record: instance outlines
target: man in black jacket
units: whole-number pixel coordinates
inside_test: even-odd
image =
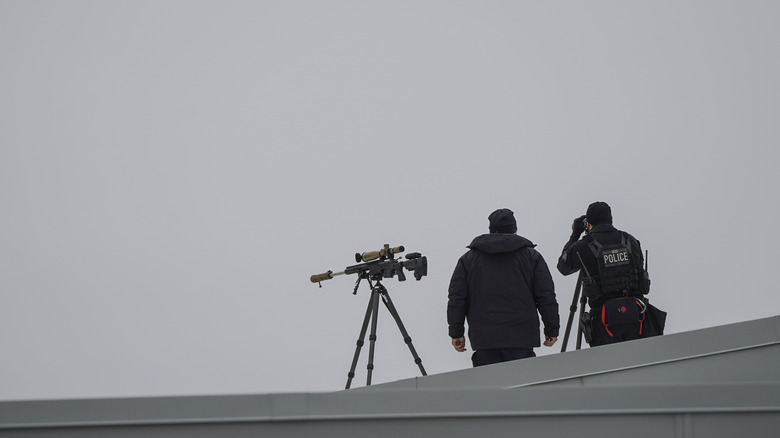
[[[476,237],[469,246],[469,250],[458,261],[449,286],[447,315],[452,346],[459,352],[465,352],[464,321],[468,321],[469,328],[468,335],[473,350],[472,361],[474,367],[535,356],[533,348],[540,346],[539,313],[544,324],[545,346],[551,347],[557,340],[559,329],[559,316],[553,281],[546,263],[531,241],[516,234],[517,228],[513,212],[508,209],[498,209],[489,216],[490,233]]]
[[[599,201],[589,205],[586,215],[576,218],[572,225],[572,233],[569,240],[565,245],[557,264],[558,271],[565,276],[581,270],[584,263],[585,270],[582,274],[584,295],[588,298],[590,310],[585,317],[585,339],[592,346],[614,343],[643,337],[648,334],[645,319],[648,304],[643,295],[649,293],[649,279],[643,265],[644,261],[640,242],[628,233],[616,229],[612,224],[611,208],[607,203]],[[580,235],[587,230],[587,235],[580,239]]]

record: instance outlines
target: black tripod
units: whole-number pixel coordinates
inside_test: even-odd
[[[581,349],[582,334],[583,334],[582,320],[587,300],[587,298],[583,292],[581,299],[580,296],[583,284],[582,273],[581,271],[578,276],[572,303],[570,307],[570,311],[561,350],[561,352],[565,352],[569,340],[570,332],[577,306],[578,300],[581,306],[579,316],[576,346],[577,350]]]
[[[395,320],[406,343],[410,350],[415,362],[418,366],[423,376],[427,374],[422,364],[422,360],[418,355],[395,307],[386,289],[380,282],[382,274],[370,275],[366,272],[361,272],[356,283],[353,294],[356,294],[357,290],[362,279],[366,278],[371,289],[371,294],[367,310],[364,319],[346,384],[346,389],[350,388],[351,382],[355,374],[355,370],[368,326],[369,321],[371,321],[370,343],[367,370],[367,385],[371,385],[372,372],[374,367],[373,362],[375,347],[379,304],[380,296],[382,301]],[[376,282],[372,284],[372,279]]]

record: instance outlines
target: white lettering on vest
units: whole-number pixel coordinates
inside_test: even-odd
[[[615,263],[624,264],[629,262],[629,254],[625,250],[620,252],[615,252],[606,254],[602,254],[603,256],[605,266],[606,265],[617,264]]]

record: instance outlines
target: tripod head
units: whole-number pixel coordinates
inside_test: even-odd
[[[374,280],[397,277],[399,281],[406,281],[404,270],[411,271],[418,282],[422,277],[427,275],[427,258],[416,252],[405,255],[405,260],[395,259],[395,254],[405,251],[403,246],[392,248],[386,243],[383,249],[378,251],[359,253],[355,255],[356,260],[363,263],[346,267],[343,271],[337,272],[329,271],[319,274],[312,275],[309,280],[313,283],[320,283],[334,277],[340,275],[358,274],[359,279],[364,278]]]

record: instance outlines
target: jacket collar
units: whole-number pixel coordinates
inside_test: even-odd
[[[600,233],[613,232],[618,230],[611,224],[599,224],[594,226],[593,227],[590,232],[590,234],[595,233]]]

